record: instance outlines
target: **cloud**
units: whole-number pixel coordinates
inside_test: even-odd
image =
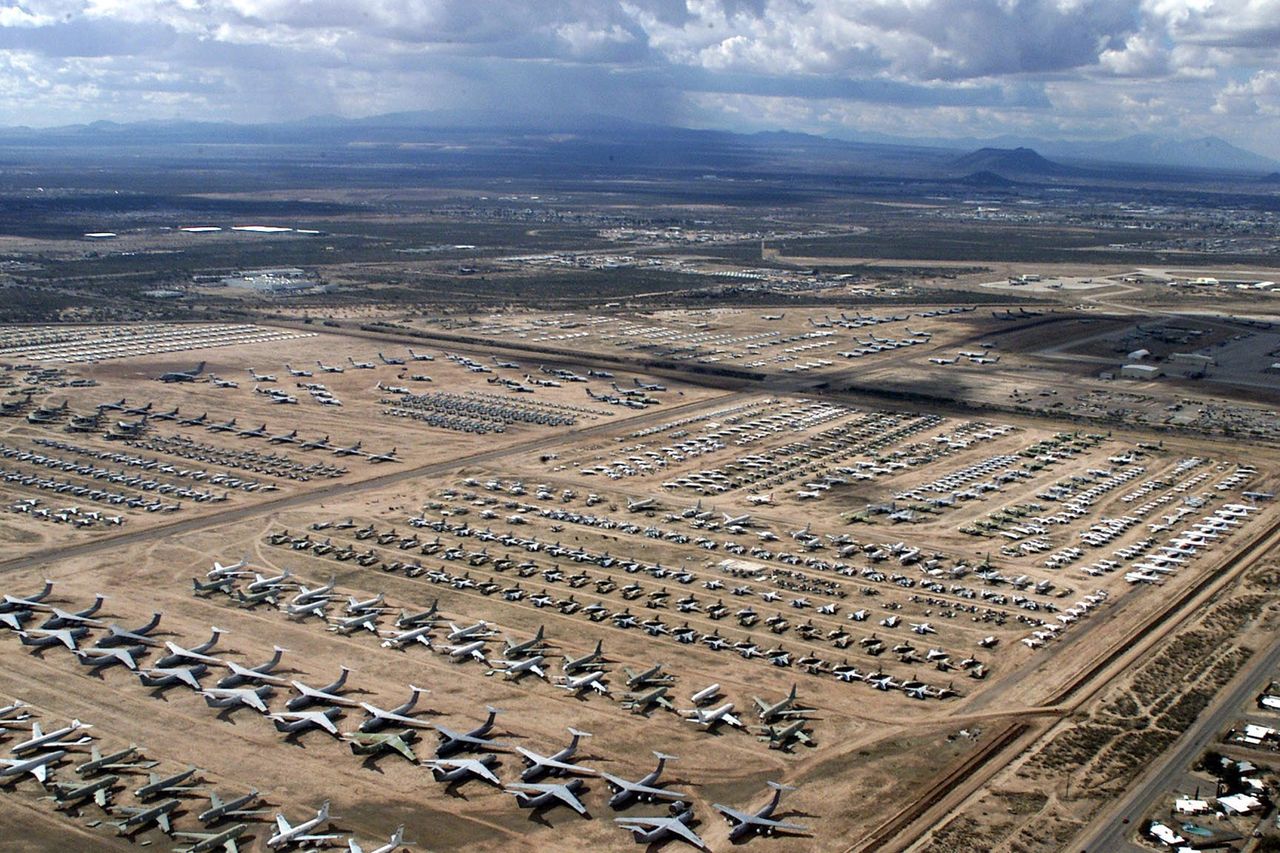
[[[123,119],[181,115],[248,120],[286,119],[335,110],[344,113],[445,108],[566,114],[587,111],[722,127],[788,126],[786,116],[803,116],[807,128],[853,134],[861,121],[880,126],[912,126],[919,135],[950,128],[1086,133],[1092,128],[1192,127],[1216,113],[1250,117],[1241,136],[1279,139],[1269,73],[1280,38],[1280,0],[538,0],[0,0],[0,83],[11,97],[0,103],[0,121],[46,124],[103,117]]]

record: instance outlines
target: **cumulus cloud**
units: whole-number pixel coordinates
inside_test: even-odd
[[[248,120],[284,119],[331,111],[349,113],[434,108],[615,113],[637,118],[751,128],[788,126],[789,116],[802,116],[807,129],[855,133],[860,122],[916,127],[916,133],[1018,129],[1069,132],[1104,126],[1120,132],[1220,113],[1255,117],[1250,132],[1261,139],[1275,113],[1270,68],[1280,36],[1280,0],[606,0],[118,0],[0,0],[0,85],[13,96],[0,103],[0,120],[40,124],[105,117],[125,119],[175,114]]]

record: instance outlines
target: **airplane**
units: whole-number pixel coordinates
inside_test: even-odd
[[[348,360],[352,368],[361,369],[374,369],[375,365],[371,362],[355,362],[349,355]]]
[[[484,723],[465,733],[458,733],[438,724],[434,726],[441,740],[436,750],[436,759],[445,758],[461,751],[473,751],[481,749],[505,748],[505,745],[488,739],[487,735],[491,731],[499,709],[487,705],[488,717]]]
[[[238,853],[239,847],[236,840],[248,830],[248,824],[236,824],[224,830],[213,832],[176,831],[172,834],[175,839],[181,838],[195,841],[195,843],[183,848],[175,848],[176,853],[213,853],[220,850],[224,853]]]
[[[190,687],[194,690],[201,690],[202,686],[198,679],[204,675],[208,669],[207,664],[199,663],[188,667],[153,667],[147,670],[141,670],[137,673],[143,686],[154,688],[166,688],[181,683]]]
[[[329,440],[329,435],[326,435],[321,438],[308,440],[300,443],[301,450],[310,450],[314,449],[327,450],[332,450],[333,448]]]
[[[337,447],[332,449],[333,454],[340,457],[358,455],[363,455],[361,449],[362,441],[358,440],[355,444],[344,447]]]
[[[727,819],[732,827],[729,836],[731,842],[738,841],[753,833],[772,834],[776,832],[799,833],[807,833],[809,828],[798,824],[771,819],[783,793],[795,789],[770,780],[767,784],[775,791],[773,798],[754,813],[748,813],[720,804],[713,804],[713,808]]]
[[[732,714],[734,706],[731,701],[716,708],[708,709],[694,709],[682,712],[689,721],[708,730],[717,727],[721,722],[737,728],[743,728],[741,720]]]
[[[258,428],[244,428],[237,431],[236,434],[239,437],[262,438],[268,437],[267,426],[265,422]]]
[[[149,774],[149,782],[134,791],[135,797],[144,802],[160,796],[180,791],[192,790],[197,786],[191,785],[185,786],[181,784],[200,772],[198,768],[190,765],[187,770],[179,772],[167,777],[161,777],[154,773]]]
[[[552,805],[558,802],[568,806],[580,815],[587,816],[587,810],[578,797],[584,786],[582,779],[573,779],[565,784],[543,784],[511,783],[506,786],[507,792],[514,794],[519,807],[537,809]]]
[[[368,852],[370,853],[396,853],[405,843],[403,840],[403,834],[404,826],[400,825],[390,837],[387,843]],[[348,843],[349,853],[365,853],[362,847],[353,839],[348,838]]]
[[[294,428],[291,432],[274,435],[268,437],[268,443],[275,444],[294,444],[298,443],[298,430]]]
[[[211,376],[209,381],[216,387],[233,389],[239,387],[238,383],[232,380],[223,379]]]
[[[566,676],[588,668],[597,669],[601,667],[604,660],[602,648],[602,640],[598,640],[597,645],[594,650],[578,658],[572,658],[566,655],[562,666],[562,671]]]
[[[52,782],[53,794],[48,798],[54,800],[55,809],[68,809],[77,807],[90,798],[102,809],[108,810],[108,801],[121,781],[119,775],[107,775],[87,783],[66,783]]]
[[[88,635],[89,629],[83,626],[73,628],[53,629],[36,628],[19,631],[19,638],[22,644],[39,648],[61,644],[73,652],[77,650],[77,642]]]
[[[670,838],[677,837],[702,850],[709,849],[702,839],[687,826],[693,815],[692,807],[686,807],[676,812],[671,816],[658,816],[650,817],[640,816],[615,818],[615,822],[622,828],[632,833],[636,842],[654,846]]]
[[[236,430],[236,418],[234,417],[225,422],[208,424],[206,427],[207,430],[213,432],[230,432]]]
[[[108,647],[93,647],[85,649],[76,649],[74,653],[82,663],[96,671],[111,665],[123,665],[130,670],[137,671],[137,657],[146,652],[146,647],[141,645],[129,647],[112,646]]]
[[[0,601],[0,613],[29,609],[35,607],[52,593],[53,581],[45,579],[44,588],[39,592],[24,597],[5,594]]]
[[[426,624],[401,632],[389,631],[380,633],[385,638],[380,645],[385,648],[403,649],[410,643],[417,642],[432,649],[432,643],[429,633],[434,629],[434,625]]]
[[[204,425],[208,416],[208,412],[207,411],[198,416],[179,418],[177,422],[179,426],[197,426]]]
[[[501,361],[495,355],[492,359],[496,367],[508,369],[520,369],[520,365],[514,362],[508,361]]]
[[[312,728],[320,728],[335,736],[340,735],[334,722],[343,713],[339,707],[329,707],[322,711],[286,711],[268,715],[273,722],[277,731],[291,735],[307,731]]]
[[[158,611],[152,613],[151,621],[131,631],[122,628],[114,622],[108,626],[108,635],[101,638],[95,643],[95,648],[105,648],[130,643],[148,645],[158,645],[157,641],[148,636],[158,625],[162,614]]]
[[[149,824],[154,823],[166,834],[172,834],[171,815],[179,806],[181,802],[177,799],[170,799],[156,805],[148,807],[128,807],[120,806],[116,807],[116,812],[124,815],[125,819],[115,823],[119,835],[132,835],[140,831]]]
[[[210,639],[204,643],[190,648],[184,648],[171,641],[166,641],[165,645],[170,654],[156,662],[155,668],[165,668],[177,666],[185,662],[195,661],[215,665],[223,665],[223,660],[205,654],[215,646],[220,638],[225,632],[215,626],[211,629],[212,633]]]
[[[767,742],[770,749],[787,749],[793,739],[805,745],[810,745],[814,742],[805,730],[808,720],[798,719],[784,726],[764,726],[761,736],[757,739],[763,742]]]
[[[285,707],[290,711],[297,711],[302,710],[312,705],[322,703],[330,705],[349,706],[356,706],[358,702],[340,695],[336,692],[344,687],[350,672],[346,666],[341,666],[338,678],[329,684],[319,688],[313,688],[300,681],[291,681],[290,685],[300,694],[287,700]]]
[[[744,526],[748,526],[752,523],[750,514],[745,514],[737,516],[732,516],[727,513],[723,513],[724,520],[723,524],[725,527]]]
[[[353,732],[341,734],[342,739],[348,742],[353,753],[359,755],[377,755],[387,751],[395,751],[414,764],[418,760],[412,749],[411,744],[418,739],[417,733],[411,729],[405,729],[398,733],[383,733]]]
[[[575,694],[580,694],[582,690],[591,689],[603,695],[609,695],[608,686],[602,680],[604,676],[603,670],[594,669],[577,676],[559,676],[556,686]]]
[[[667,389],[665,385],[645,383],[636,378],[634,381],[635,386],[640,389],[645,391],[656,392],[666,391]]]
[[[521,772],[521,780],[525,782],[533,782],[547,775],[573,775],[578,774],[595,775],[597,771],[569,763],[569,759],[576,753],[581,737],[591,737],[590,733],[569,727],[572,738],[571,743],[549,756],[545,756],[523,747],[516,747],[528,766]]]
[[[535,654],[544,650],[544,626],[540,626],[533,638],[520,642],[513,642],[508,638],[504,640],[504,647],[503,654],[510,658],[518,658],[526,654]]]
[[[421,354],[417,353],[410,348],[408,350],[410,356],[413,361],[434,361],[434,356],[425,353]]]
[[[501,787],[501,781],[491,770],[497,763],[497,756],[489,754],[476,758],[432,759],[425,762],[437,781],[451,784],[461,782],[472,776],[480,778],[496,786]]]
[[[663,685],[659,685],[647,691],[641,692],[630,692],[625,695],[621,703],[623,708],[639,714],[645,714],[654,704],[669,710],[674,710],[673,704],[665,697],[670,687]]]
[[[286,649],[276,645],[273,650],[273,657],[266,662],[254,667],[244,667],[229,660],[223,663],[231,672],[217,682],[216,687],[222,689],[228,689],[238,687],[252,682],[284,685],[289,683],[283,679],[270,674],[278,665]]]
[[[91,760],[76,766],[75,772],[82,777],[91,777],[104,770],[122,770],[149,769],[159,763],[154,761],[128,761],[138,753],[138,747],[134,745],[107,755],[102,755],[95,744],[91,749]]]
[[[660,800],[682,801],[687,799],[688,795],[655,786],[663,771],[666,762],[677,760],[676,757],[655,751],[654,754],[658,761],[657,767],[641,778],[634,782],[606,773],[599,774],[615,792],[609,800],[609,806],[617,811],[624,808],[634,800],[649,802]]]
[[[330,803],[326,800],[317,811],[314,817],[296,825],[291,825],[281,812],[276,815],[276,833],[267,840],[266,845],[269,849],[281,849],[297,845],[321,845],[340,837],[341,833],[316,834],[312,831],[325,825],[330,819],[329,809]]]
[[[163,373],[158,379],[162,382],[166,383],[185,382],[195,382],[198,377],[203,373],[206,363],[202,361],[196,367],[189,371],[172,371]]]
[[[531,673],[547,681],[547,675],[542,666],[545,659],[541,654],[521,660],[494,660],[489,662],[491,667],[485,675],[501,674],[506,678],[512,680],[519,680],[525,673]]]
[[[939,365],[948,365],[956,363],[959,359],[955,358],[932,357],[927,360],[931,363]]]
[[[304,369],[293,369],[287,362],[285,366],[290,375],[296,377],[312,377],[314,372]]]
[[[368,715],[360,725],[358,730],[363,733],[372,733],[377,732],[393,722],[403,726],[425,726],[422,721],[409,716],[422,694],[429,692],[425,689],[410,684],[411,695],[405,703],[393,709],[385,710],[365,702],[358,703],[359,707],[363,709]]]
[[[276,376],[269,374],[258,374],[254,368],[247,368],[248,372],[255,383],[274,382],[276,381]]]
[[[628,667],[622,667],[626,677],[626,687],[634,689],[640,687],[671,684],[674,680],[673,676],[662,672],[664,664],[657,663],[647,669],[640,671],[633,670]]]
[[[488,661],[485,655],[485,639],[478,639],[463,644],[446,646],[446,651],[454,661],[462,662],[470,658],[487,665]]]
[[[747,495],[747,501],[754,505],[759,505],[772,504],[772,493],[761,495]]]
[[[106,598],[99,594],[92,605],[80,611],[72,612],[45,605],[37,605],[41,608],[46,607],[52,615],[42,623],[40,627],[46,629],[54,629],[66,627],[75,624],[100,625],[101,622],[90,617],[98,612]]]
[[[487,622],[482,620],[468,626],[459,627],[450,621],[449,625],[451,630],[446,639],[451,642],[457,642],[463,640],[475,640],[494,636],[496,633]]]
[[[255,816],[266,813],[262,810],[246,810],[246,806],[256,802],[261,797],[256,788],[252,788],[246,794],[228,801],[223,801],[214,790],[209,793],[210,807],[196,817],[203,826],[210,826],[228,817],[242,818]]]
[[[781,717],[795,716],[803,712],[795,709],[795,704],[797,696],[797,685],[793,684],[791,691],[787,696],[775,703],[768,703],[758,698],[753,698],[758,710],[758,717],[763,723],[767,724]]]
[[[714,683],[698,691],[691,695],[690,700],[694,706],[699,707],[706,703],[713,701],[720,694],[720,683]]]
[[[0,758],[0,767],[0,785],[10,785],[22,778],[25,774],[30,773],[42,784],[47,782],[49,766],[58,762],[67,754],[66,750],[58,750],[42,753],[31,758],[21,759]]]
[[[403,358],[393,357],[388,358],[379,351],[378,355],[383,364],[390,365],[399,365],[401,366],[405,364],[405,360]]]
[[[231,709],[244,705],[252,708],[262,714],[270,713],[264,701],[274,693],[274,689],[269,685],[263,685],[256,688],[206,688],[201,691],[205,698],[208,706],[212,708]]]
[[[322,372],[333,374],[339,374],[343,373],[345,368],[338,366],[328,366],[317,360],[317,365]]]
[[[381,453],[375,453],[371,452],[365,453],[366,459],[372,463],[397,462],[401,460],[397,457],[397,450],[394,446],[391,450]]]
[[[28,740],[12,745],[9,750],[13,755],[21,757],[27,754],[49,749],[58,749],[89,744],[92,740],[91,736],[81,735],[76,740],[68,741],[61,740],[77,732],[91,728],[92,724],[83,724],[76,718],[68,726],[46,733],[42,731],[39,721],[33,721],[31,731],[31,736]]]
[[[634,500],[628,499],[627,504],[628,511],[635,512],[642,511],[653,507],[656,501],[652,498]]]
[[[348,635],[361,629],[365,629],[373,633],[378,634],[377,620],[379,612],[363,612],[347,618],[339,619],[329,624],[328,630],[343,635]]]

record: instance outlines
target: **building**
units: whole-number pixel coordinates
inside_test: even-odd
[[[1164,371],[1160,366],[1140,364],[1126,364],[1120,368],[1119,373],[1120,378],[1126,379],[1145,380],[1153,380],[1163,375]]]

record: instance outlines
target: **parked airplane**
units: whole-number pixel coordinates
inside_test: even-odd
[[[174,371],[163,373],[158,380],[166,383],[187,382],[195,382],[199,376],[203,373],[206,363],[202,361],[196,367],[189,371]]]
[[[499,743],[488,738],[488,734],[492,729],[499,709],[487,706],[488,716],[485,722],[466,733],[459,733],[438,724],[434,726],[441,740],[436,750],[436,758],[446,758],[458,752],[485,749],[505,748],[505,744]]]
[[[501,787],[501,780],[494,774],[492,769],[497,763],[497,756],[489,754],[476,758],[432,759],[425,762],[437,781],[453,784],[464,781],[471,776],[480,778],[496,786]]]
[[[677,837],[702,850],[708,849],[702,839],[687,826],[693,817],[692,807],[686,806],[670,816],[656,816],[652,817],[634,816],[615,818],[615,822],[621,827],[631,832],[636,842],[648,844],[651,848],[673,837]]]
[[[597,771],[593,769],[579,766],[569,762],[576,752],[581,738],[592,737],[590,733],[569,727],[572,738],[571,743],[549,756],[545,756],[524,747],[516,747],[517,751],[522,755],[527,765],[521,773],[521,780],[525,782],[534,782],[547,775],[595,775]]]
[[[408,716],[416,705],[421,695],[429,691],[410,684],[411,695],[408,700],[399,706],[390,710],[384,710],[364,701],[357,704],[369,715],[359,726],[359,732],[370,733],[379,731],[392,723],[404,726],[426,726],[421,720]]]
[[[581,779],[573,779],[564,784],[541,784],[511,783],[506,786],[507,791],[515,795],[517,803],[521,808],[537,809],[560,803],[566,805],[582,816],[588,816],[587,810],[578,797],[585,785]]]
[[[599,774],[614,792],[609,801],[610,807],[616,810],[624,808],[633,801],[652,802],[658,800],[682,801],[687,799],[688,795],[655,786],[663,771],[666,762],[676,760],[676,757],[655,751],[654,754],[658,761],[657,767],[641,778],[634,782],[606,773]]]
[[[281,849],[296,845],[322,845],[342,836],[337,833],[318,833],[312,832],[327,824],[330,819],[329,808],[329,801],[325,801],[314,817],[296,825],[291,825],[281,812],[276,815],[276,833],[267,839],[266,846],[271,849]]]
[[[783,792],[796,789],[770,780],[767,785],[774,790],[774,796],[770,801],[753,813],[748,813],[720,804],[713,804],[713,808],[724,816],[732,827],[729,836],[731,842],[736,842],[753,833],[773,834],[778,832],[793,833],[807,833],[810,828],[794,823],[773,819],[772,816],[778,805]]]

